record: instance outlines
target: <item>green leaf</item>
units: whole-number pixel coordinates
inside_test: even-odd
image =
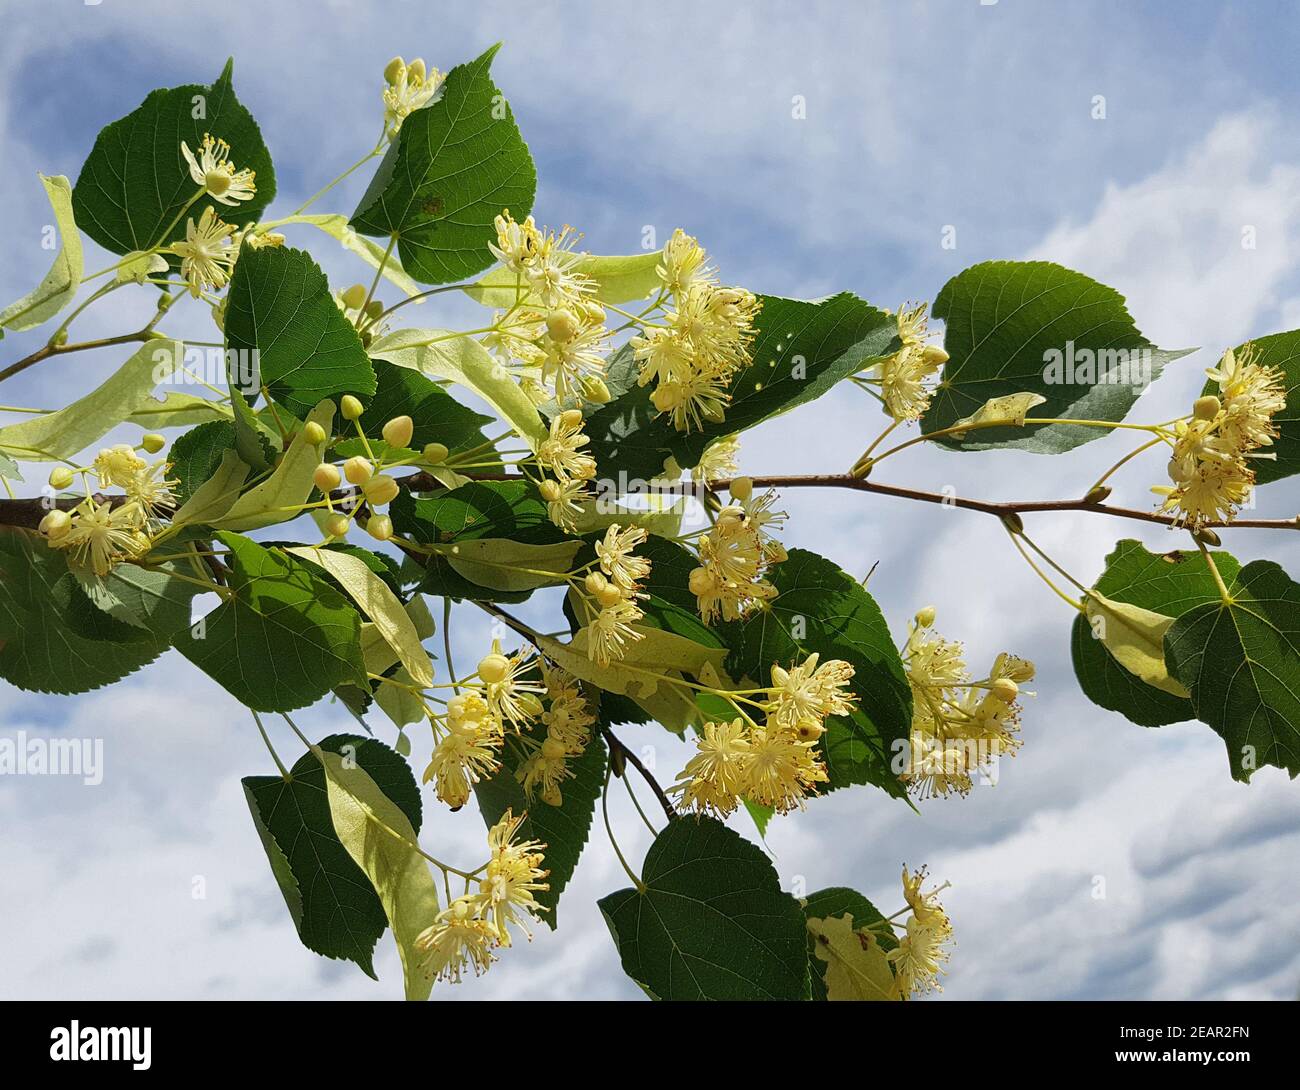
[[[92,239],[115,254],[126,255],[185,237],[185,218],[198,219],[205,207],[211,206],[224,221],[240,226],[256,221],[275,195],[276,185],[271,160],[256,122],[234,95],[231,61],[211,87],[197,84],[152,91],[134,112],[102,129],[72,191],[77,224]],[[206,132],[231,144],[230,159],[237,169],[255,170],[257,191],[252,200],[230,207],[205,196],[180,215],[198,189],[180,150],[183,140],[196,156]]]
[[[374,979],[373,949],[388,924],[384,908],[366,875],[343,846],[333,824],[322,762],[310,751],[296,761],[287,779],[277,775],[245,777],[242,782],[251,812],[300,937],[305,947],[326,957],[352,960]],[[407,763],[378,741],[352,735],[335,735],[320,741],[320,750],[350,758],[400,806],[408,824],[418,831],[421,820],[420,795]]]
[[[1238,354],[1249,345],[1255,349],[1259,363],[1282,371],[1287,406],[1272,418],[1280,433],[1264,453],[1276,454],[1276,459],[1253,459],[1250,464],[1255,471],[1257,483],[1262,484],[1285,478],[1300,471],[1300,329],[1256,338],[1234,350]],[[1201,393],[1218,395],[1220,391],[1217,381],[1208,379]]]
[[[295,214],[282,219],[262,223],[261,227],[269,231],[286,225],[303,224],[316,227],[340,242],[344,249],[359,257],[374,270],[382,269],[383,277],[402,290],[409,298],[421,294],[422,288],[404,272],[397,257],[391,254],[385,260],[385,248],[360,235],[349,225],[346,217],[340,214]]]
[[[651,480],[661,473],[664,459],[671,454],[683,468],[695,467],[710,441],[754,426],[820,396],[837,383],[896,347],[896,323],[892,317],[851,294],[842,293],[817,303],[762,295],[751,365],[740,372],[733,383],[724,422],[708,422],[703,430],[687,434],[676,432],[666,416],[659,416],[650,401],[651,388],[635,386],[590,416],[587,426],[592,452],[607,475],[626,474]],[[635,366],[624,356],[623,367]]]
[[[54,212],[60,245],[52,266],[38,287],[0,312],[0,330],[22,331],[38,326],[62,310],[76,296],[84,270],[81,240],[73,215],[71,187],[66,177],[39,175]]]
[[[572,271],[586,276],[595,282],[594,298],[603,303],[618,304],[645,299],[659,288],[661,283],[656,271],[662,259],[662,249],[630,255],[605,256],[581,254],[574,263]],[[520,276],[505,266],[498,266],[473,284],[463,289],[468,296],[484,306],[499,309],[508,309],[517,305],[542,307],[528,286],[520,283]]]
[[[1119,540],[1094,588],[1111,599],[1176,618],[1194,607],[1220,601],[1217,587],[1199,552],[1150,553],[1138,540]],[[1190,701],[1149,686],[1119,664],[1095,635],[1087,619],[1080,613],[1073,623],[1071,645],[1075,671],[1083,692],[1097,705],[1120,713],[1133,722],[1145,726],[1157,726],[1196,718]],[[1239,571],[1239,563],[1227,553],[1218,552],[1214,555],[1223,579],[1231,581]]]
[[[521,221],[531,209],[537,183],[534,164],[505,99],[491,79],[488,69],[500,45],[492,47],[476,60],[450,70],[437,101],[407,116],[349,224],[361,234],[397,237],[402,266],[408,274],[427,284],[451,283],[482,271],[495,261],[487,247],[496,237],[494,218],[507,208]]]
[[[787,560],[773,568],[770,578],[779,595],[745,620],[723,627],[723,636],[733,649],[726,666],[733,678],[749,677],[759,684],[768,684],[773,663],[788,667],[815,652],[823,659],[842,658],[855,668],[852,686],[859,707],[852,715],[831,717],[820,743],[830,780],[828,789],[870,782],[901,798],[906,793],[890,765],[897,749],[910,737],[912,713],[910,692],[899,655],[880,610],[865,588],[828,560],[806,550],[791,549]]]
[[[407,415],[412,418],[413,432],[409,447],[415,453],[431,442],[441,442],[453,453],[481,446],[487,454],[488,442],[481,430],[484,425],[493,423],[493,419],[461,405],[439,385],[415,370],[399,366],[378,358],[372,361],[377,383],[376,393],[358,422],[368,437],[379,437],[383,425],[396,416]],[[364,452],[359,439],[349,439],[336,446],[341,458]],[[371,449],[377,456],[388,453],[389,448],[381,438],[370,438]]]
[[[350,762],[328,751],[316,751],[324,767],[329,806],[339,840],[370,881],[382,905],[395,939],[403,968],[406,999],[427,1000],[432,986],[432,974],[422,967],[423,957],[414,945],[418,936],[434,923],[439,911],[437,890],[430,867],[418,849],[417,830],[399,805],[385,793],[359,762]]]
[[[1190,352],[1157,349],[1138,331],[1119,293],[1079,273],[1048,262],[994,261],[970,267],[947,282],[934,302],[933,315],[945,321],[945,348],[950,357],[943,370],[942,381],[920,426],[925,434],[950,427],[994,398],[1020,393],[1037,393],[1046,399],[1033,417],[1121,421],[1144,389],[1157,377],[1165,364]],[[972,450],[1013,448],[1042,453],[1059,453],[1108,434],[1106,429],[1073,425],[1033,425],[970,431],[961,440],[951,437],[935,440],[955,449]]]
[[[369,349],[372,356],[437,379],[453,382],[473,391],[501,415],[502,419],[517,431],[534,451],[548,433],[536,407],[503,365],[489,353],[480,342],[467,335],[439,329],[406,329],[392,332],[374,342]]]
[[[885,917],[870,901],[857,891],[844,887],[829,887],[810,894],[801,902],[806,920],[841,917],[846,913],[850,914],[854,929],[860,929],[884,921]],[[812,998],[819,1001],[827,999],[824,977],[826,963],[816,956],[813,936],[811,932],[808,937],[808,953],[811,972]],[[893,935],[877,932],[882,948],[887,951],[895,947],[897,942]]]
[[[337,591],[314,575],[310,566],[235,533],[221,532],[216,537],[231,553],[225,558],[231,569],[228,584],[234,595],[176,642],[177,649],[246,706],[260,711],[283,712],[307,706],[340,684],[351,681],[364,687],[368,682],[361,657],[358,614]]]
[[[1261,764],[1287,769],[1293,779],[1300,771],[1300,589],[1275,562],[1258,560],[1245,565],[1228,586],[1230,602],[1215,601],[1192,608],[1179,617],[1165,637],[1165,655],[1171,674],[1188,688],[1196,715],[1224,738],[1234,779],[1245,782]]]
[[[376,391],[374,371],[357,332],[334,301],[324,274],[306,251],[276,246],[255,250],[245,246],[241,253],[231,280],[224,327],[227,349],[256,354],[261,381],[274,399],[300,418],[321,400],[351,394],[366,397]]]
[[[62,409],[0,428],[0,452],[19,460],[51,461],[67,460],[94,443],[138,409],[153,402],[150,393],[156,385],[166,380],[184,356],[181,342],[164,338],[145,342],[126,362],[95,390]]]
[[[210,479],[220,466],[224,456],[234,446],[235,428],[231,421],[212,421],[193,428],[177,438],[172,444],[168,455],[170,464],[169,477],[177,482],[172,491],[180,504],[184,504],[202,484]]]
[[[0,526],[0,676],[23,690],[65,694],[86,692],[118,680],[156,658],[167,647],[166,640],[138,639],[138,632],[128,631],[129,640],[119,642],[100,638],[103,633],[87,626],[99,623],[121,625],[92,605],[68,567],[65,553],[48,547],[42,538],[31,532]]]
[[[597,801],[603,789],[607,752],[600,736],[594,736],[581,756],[567,762],[575,778],[565,780],[562,787],[562,805],[553,807],[539,798],[529,799],[515,775],[521,762],[515,747],[507,745],[502,754],[502,768],[492,779],[481,781],[473,789],[486,824],[491,828],[509,808],[516,815],[527,814],[516,838],[522,840],[536,839],[546,844],[545,866],[549,871],[549,890],[536,894],[538,902],[549,910],[541,918],[554,930],[557,925],[557,903],[574,872],[587,839]]]
[[[200,589],[193,581],[193,573],[185,561],[167,561],[149,569],[132,563],[120,563],[102,578],[89,571],[77,570],[73,573],[91,603],[120,622],[140,630],[138,638],[150,638],[165,644],[190,623],[191,600]]]
[[[309,499],[314,489],[313,476],[322,459],[328,438],[317,444],[308,442],[304,427],[296,432],[281,461],[269,478],[242,494],[223,516],[213,521],[214,526],[236,531],[250,531],[290,520],[300,514],[299,510]],[[335,407],[332,400],[324,400],[307,413],[307,421],[319,424],[327,437],[331,434]]]
[[[307,547],[291,547],[284,550],[299,558],[318,565],[331,575],[376,627],[413,680],[423,688],[431,686],[434,680],[432,663],[413,622],[394,593],[385,583],[362,559],[342,551]]]
[[[781,889],[778,875],[762,851],[713,819],[678,818],[668,824],[648,851],[642,871],[643,889],[621,889],[598,902],[619,951],[624,971],[654,998],[668,1000],[808,1000],[810,989],[804,916],[797,901]]]

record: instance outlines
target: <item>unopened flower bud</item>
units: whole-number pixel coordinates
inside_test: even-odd
[[[379,541],[387,541],[392,538],[394,530],[391,518],[387,515],[372,515],[367,521],[365,529],[372,538]]]
[[[365,303],[368,292],[364,285],[358,283],[352,285],[340,293],[340,297],[345,306],[350,309],[359,310]]]
[[[440,464],[446,461],[449,454],[449,450],[447,446],[441,443],[435,442],[424,445],[422,453],[424,460],[431,464]]]
[[[146,433],[141,440],[141,446],[148,454],[155,454],[161,451],[166,444],[166,440],[164,436],[158,433]]]
[[[371,300],[365,307],[365,313],[371,321],[376,320],[383,314],[386,308],[381,300]]]
[[[582,425],[584,417],[580,409],[570,409],[561,414],[561,421],[564,427],[569,428],[576,428]]]
[[[373,467],[371,462],[363,456],[354,456],[346,461],[344,465],[344,474],[350,483],[359,485],[369,480],[373,474]]]
[[[800,741],[810,742],[818,740],[826,729],[823,724],[815,720],[804,720],[796,727],[795,734]]]
[[[55,509],[47,513],[39,524],[39,531],[51,540],[57,540],[63,537],[69,530],[71,526],[71,517],[66,511]]]
[[[691,592],[698,596],[706,593],[714,589],[716,585],[716,579],[710,571],[702,566],[692,570],[688,578],[688,585]]]
[[[494,652],[483,657],[478,664],[478,674],[481,680],[487,684],[496,684],[502,682],[507,676],[509,669],[509,660],[502,654]]]
[[[325,530],[328,536],[335,538],[341,538],[347,535],[351,522],[349,516],[339,513],[335,513],[327,517],[325,521]]]
[[[935,606],[928,605],[917,612],[915,618],[917,626],[921,628],[927,628],[934,624],[936,616]]]
[[[324,492],[329,492],[341,485],[341,475],[338,467],[330,463],[321,463],[316,468],[313,474],[313,481],[317,488]]]
[[[303,435],[305,442],[313,446],[318,446],[326,440],[327,436],[323,427],[315,421],[308,421],[303,429]]]
[[[598,596],[609,583],[601,571],[592,571],[586,576],[585,585],[588,592],[594,596]]]
[[[558,502],[562,495],[562,489],[558,482],[549,479],[545,479],[538,485],[539,492],[543,500],[549,503]]]
[[[406,67],[402,57],[396,56],[389,61],[384,70],[384,77],[387,83],[391,85],[398,83],[405,71]]]
[[[618,604],[622,601],[623,597],[621,590],[614,584],[607,582],[595,595],[597,602],[604,608],[609,608]]]
[[[579,321],[572,311],[566,308],[559,308],[549,312],[546,318],[546,326],[549,337],[558,342],[566,343],[574,338],[579,331]]]
[[[607,385],[603,379],[595,375],[588,375],[583,377],[581,383],[585,399],[597,404],[606,404],[612,399],[612,395]]]
[[[1195,401],[1193,407],[1193,415],[1197,420],[1206,421],[1214,419],[1221,410],[1222,406],[1220,399],[1214,395],[1204,395]]]
[[[74,475],[72,471],[66,467],[60,466],[53,469],[49,476],[49,482],[50,486],[57,490],[66,489],[71,485],[74,479]]]
[[[523,715],[528,718],[534,718],[542,714],[543,710],[542,702],[536,694],[525,692],[516,695],[516,701]]]
[[[373,506],[380,506],[388,503],[395,498],[400,490],[398,483],[394,478],[385,474],[379,474],[366,481],[362,486],[362,491],[369,503]]]
[[[542,758],[553,761],[562,759],[565,755],[565,748],[562,742],[548,736],[542,745],[541,750]]]
[[[1005,704],[1011,704],[1017,699],[1019,688],[1015,681],[1007,677],[1002,677],[993,681],[990,688],[992,695]]]
[[[604,323],[606,315],[605,308],[595,300],[588,299],[581,302],[581,307],[589,324],[594,325],[600,325]]]
[[[751,497],[753,489],[753,482],[752,478],[746,477],[739,477],[730,482],[729,487],[729,491],[732,497],[738,501],[742,502],[746,501]]]
[[[1221,539],[1215,531],[1207,527],[1199,527],[1193,532],[1193,536],[1196,541],[1209,546],[1218,547],[1222,544]]]
[[[924,363],[933,366],[938,366],[947,362],[949,358],[949,354],[942,348],[936,345],[925,345],[921,350],[921,357]]]
[[[391,419],[382,427],[382,437],[389,446],[401,448],[407,447],[411,441],[413,434],[413,421],[409,415],[401,415]]]
[[[354,396],[350,394],[346,394],[341,399],[341,412],[345,419],[352,421],[356,420],[364,413],[364,408],[361,402]]]
[[[1094,487],[1088,492],[1084,498],[1084,502],[1088,504],[1098,504],[1102,503],[1111,495],[1112,491],[1111,486],[1099,485]]]
[[[426,75],[426,68],[425,63],[422,58],[417,57],[411,61],[407,67],[408,78],[414,82],[423,82]]]

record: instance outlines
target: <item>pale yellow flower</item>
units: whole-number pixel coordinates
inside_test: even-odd
[[[181,141],[181,151],[195,183],[204,188],[208,196],[220,203],[230,206],[252,199],[256,192],[255,172],[249,169],[236,170],[233,164],[229,161],[230,145],[224,140],[205,134],[196,157],[185,142]]]
[[[171,251],[182,259],[180,271],[191,295],[197,299],[205,288],[220,290],[228,281],[237,253],[231,243],[235,228],[217,218],[211,206],[204,209],[197,224],[192,218],[187,220],[186,239],[172,244]]]

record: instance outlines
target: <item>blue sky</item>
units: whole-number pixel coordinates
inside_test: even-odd
[[[34,172],[76,174],[100,126],[132,110],[152,87],[210,80],[233,54],[237,92],[258,119],[276,163],[280,195],[270,214],[287,212],[370,146],[378,126],[380,71],[393,52],[416,53],[445,69],[503,39],[495,70],[539,165],[538,219],[581,227],[593,252],[635,251],[646,225],[697,233],[730,279],[760,291],[809,297],[847,288],[882,306],[933,297],[950,274],[985,258],[1050,258],[1092,274],[1125,294],[1140,328],[1163,347],[1204,346],[1141,398],[1134,415],[1162,420],[1182,410],[1218,350],[1251,336],[1300,326],[1300,146],[1293,123],[1300,87],[1291,76],[1300,28],[1287,3],[1096,3],[1017,0],[870,4],[475,4],[302,2],[201,4],[10,2],[0,52],[0,237],[6,240],[0,296],[14,299],[41,278],[50,258],[37,242],[49,215]],[[993,787],[910,811],[869,789],[839,793],[773,825],[768,843],[787,884],[851,885],[892,906],[903,861],[948,879],[958,941],[946,992],[953,997],[1294,997],[1300,985],[1300,799],[1284,774],[1265,769],[1248,788],[1230,781],[1221,740],[1197,723],[1146,731],[1091,706],[1078,692],[1068,660],[1069,619],[982,516],[884,499],[789,492],[787,544],[812,547],[857,573],[881,562],[872,586],[899,638],[916,608],[933,601],[944,633],[965,641],[975,667],[1003,648],[1036,658],[1041,672],[1025,715],[1024,748]],[[119,687],[74,699],[23,695],[0,684],[0,734],[23,728],[105,738],[106,782],[92,789],[54,778],[0,781],[1,917],[26,921],[0,938],[0,991],[3,995],[381,997],[394,994],[395,959],[381,940],[381,985],[300,949],[247,815],[237,777],[268,770],[257,734],[230,699],[173,654]],[[597,833],[560,911],[561,925],[448,997],[637,996],[622,975],[593,901],[624,883],[602,834]],[[924,451],[892,471],[896,482],[990,498],[1072,495],[1127,448],[1106,438],[1066,457]],[[741,458],[749,473],[843,469],[881,426],[877,410],[843,391],[755,431]],[[1175,548],[1165,532],[1082,517],[1038,519],[1030,532],[1080,578],[1091,581],[1120,536]],[[62,405],[120,361],[106,353],[53,360],[4,385],[4,404]],[[483,833],[470,809],[430,820],[429,842],[471,855]],[[1300,573],[1297,546],[1239,531],[1227,543],[1242,560],[1267,553]],[[628,741],[649,746],[668,778],[682,765],[682,750],[652,728],[624,728]],[[130,329],[151,305],[143,298],[123,311],[87,314],[87,336]],[[340,286],[362,274],[326,239],[299,234]],[[1162,468],[1144,463],[1118,477],[1121,498],[1140,506]],[[1260,515],[1290,515],[1300,507],[1293,481],[1261,492]],[[635,815],[616,798],[611,812],[633,855],[645,850]],[[455,630],[467,661],[486,638],[486,624],[467,614]],[[349,212],[366,181],[362,173],[319,210]],[[209,340],[211,325],[199,309],[178,314],[177,330]],[[318,735],[347,724],[325,706],[306,717]],[[4,363],[40,342],[38,331],[2,342]],[[1257,228],[1258,249],[1240,248],[1242,226]],[[945,226],[956,228],[956,250],[939,245]]]

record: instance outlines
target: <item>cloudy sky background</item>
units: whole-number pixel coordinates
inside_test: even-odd
[[[1047,258],[1075,267],[1121,290],[1142,330],[1162,347],[1202,346],[1141,398],[1134,416],[1160,421],[1181,412],[1222,347],[1300,324],[1300,140],[1293,124],[1300,88],[1290,77],[1300,31],[1288,4],[958,1],[919,4],[480,4],[304,2],[6,2],[0,39],[0,298],[17,298],[49,266],[39,233],[50,217],[35,172],[76,176],[99,128],[134,108],[152,87],[210,80],[233,53],[237,93],[258,119],[276,164],[280,195],[269,215],[286,214],[371,145],[379,120],[380,70],[395,51],[447,68],[503,38],[495,72],[539,164],[538,219],[582,227],[593,252],[634,252],[645,225],[696,232],[730,279],[765,292],[810,298],[847,288],[882,306],[932,297],[955,271],[987,258]],[[1024,748],[993,787],[911,811],[869,787],[837,793],[770,827],[768,843],[786,885],[853,885],[893,912],[903,861],[947,879],[958,943],[945,993],[952,998],[1295,998],[1300,984],[1300,792],[1274,768],[1234,784],[1220,739],[1200,723],[1144,731],[1080,696],[1069,663],[1067,610],[1026,569],[992,518],[886,498],[789,491],[787,544],[815,548],[857,575],[880,563],[871,585],[899,639],[916,608],[935,603],[942,632],[965,641],[977,671],[1003,648],[1035,658],[1041,671],[1025,715]],[[379,942],[380,983],[301,948],[248,816],[238,777],[273,770],[251,722],[234,701],[174,653],[117,687],[73,699],[24,694],[0,683],[0,729],[104,739],[106,774],[100,787],[53,777],[0,779],[0,996],[391,998],[401,990],[390,938]],[[594,900],[626,883],[599,826],[559,910],[561,925],[446,997],[633,997]],[[1119,435],[1061,457],[919,450],[881,471],[883,480],[995,499],[1077,495],[1129,446]],[[883,424],[872,402],[848,389],[750,433],[741,463],[748,473],[842,470]],[[1157,528],[1087,516],[1044,516],[1027,526],[1037,541],[1086,583],[1121,536],[1166,549],[1185,543]],[[4,404],[61,406],[109,374],[126,350],[53,359],[4,385]],[[436,855],[466,860],[482,855],[483,827],[472,806],[455,816],[431,804],[423,838]],[[93,310],[77,326],[87,337],[138,328],[153,307],[145,294]],[[1300,547],[1282,534],[1238,530],[1225,541],[1243,562],[1266,554],[1300,573]],[[365,276],[330,240],[299,228],[291,243],[309,246],[340,287]],[[629,743],[652,746],[662,779],[672,779],[685,753],[651,725],[620,732]],[[461,609],[453,627],[461,661],[473,662],[489,636],[483,616]],[[1163,467],[1143,461],[1118,477],[1117,499],[1141,506]],[[610,808],[625,851],[639,859],[649,838],[620,792]],[[1293,480],[1264,489],[1257,513],[1280,518],[1300,509]],[[350,725],[345,714],[324,704],[299,718],[316,737]],[[349,213],[365,183],[364,172],[316,208]],[[211,324],[197,307],[168,328],[211,340]],[[39,332],[4,340],[4,363],[40,344]],[[425,305],[412,321],[443,325],[459,312]],[[1256,228],[1257,249],[1241,248],[1244,226]],[[806,100],[806,120],[791,118],[794,95]],[[939,245],[946,226],[956,228],[956,250]]]

